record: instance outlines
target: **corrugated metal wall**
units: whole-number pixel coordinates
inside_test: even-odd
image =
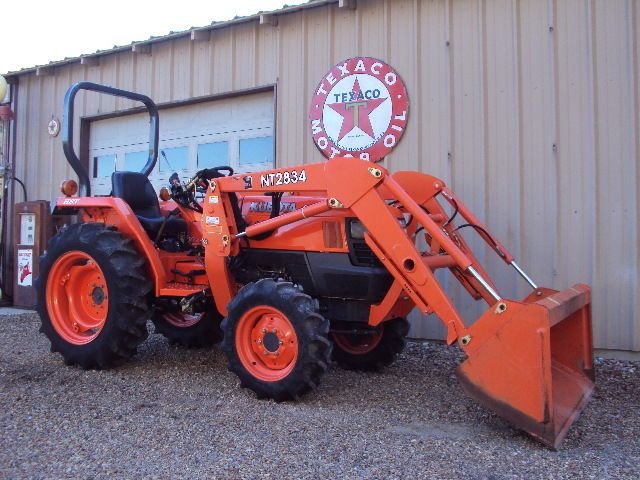
[[[153,44],[151,56],[126,52],[102,57],[98,66],[73,65],[57,68],[52,76],[21,76],[18,118],[17,176],[25,179],[33,198],[49,198],[70,171],[63,159],[60,140],[48,137],[45,126],[53,114],[61,118],[63,93],[73,81],[88,79],[146,93],[161,103],[277,83],[277,163],[282,166],[322,160],[308,132],[307,115],[312,92],[322,75],[340,59],[360,55],[379,57],[394,66],[405,79],[411,100],[411,116],[407,134],[384,165],[392,169],[418,169],[442,177],[514,252],[538,283],[561,289],[578,281],[593,284],[595,346],[602,348],[640,350],[640,244],[640,146],[639,1],[633,0],[360,0],[354,11],[333,4],[279,17],[277,27],[252,22],[214,31],[210,41],[174,40]],[[481,255],[506,296],[524,296],[527,287],[490,255]],[[77,109],[83,116],[128,108],[132,104],[108,97],[88,96]],[[436,321],[416,319],[413,334],[431,336],[442,332]],[[451,291],[468,319],[482,311],[451,285]]]

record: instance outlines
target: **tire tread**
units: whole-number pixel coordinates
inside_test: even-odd
[[[138,346],[148,337],[146,324],[150,314],[149,305],[149,294],[154,286],[145,273],[145,261],[133,247],[133,242],[120,234],[115,228],[99,223],[90,222],[74,224],[65,227],[56,235],[49,240],[46,251],[40,258],[40,275],[35,281],[38,298],[37,310],[41,319],[40,331],[46,335],[51,342],[51,351],[60,353],[67,365],[77,364],[86,369],[105,369],[121,365],[135,354]],[[105,325],[100,335],[87,345],[80,346],[69,344],[56,333],[50,320],[46,306],[46,277],[56,259],[70,249],[82,250],[93,256],[96,252],[108,258],[100,268],[110,270],[109,280],[109,311],[107,319],[110,328]]]
[[[295,400],[317,388],[323,375],[327,370],[331,354],[332,345],[328,338],[329,322],[316,311],[315,302],[311,297],[301,292],[294,284],[270,279],[262,279],[254,283],[244,286],[228,305],[228,314],[223,320],[221,326],[224,333],[222,347],[228,362],[228,369],[239,377],[241,387],[253,390],[258,398],[270,398],[278,401]],[[235,330],[242,313],[253,307],[262,304],[273,306],[282,310],[282,306],[293,306],[288,313],[289,319],[295,326],[299,344],[297,364],[288,376],[276,382],[264,382],[254,377],[244,367],[238,357],[235,346]]]

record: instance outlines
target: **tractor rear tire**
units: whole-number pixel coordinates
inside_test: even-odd
[[[406,345],[406,339],[409,329],[409,322],[404,318],[396,318],[382,323],[372,335],[362,334],[354,335],[339,333],[332,333],[333,347],[333,359],[343,368],[352,370],[369,371],[377,371],[393,363],[398,354],[402,352]]]
[[[253,390],[259,398],[271,398],[277,401],[294,400],[316,388],[328,367],[331,355],[331,343],[328,339],[329,321],[317,313],[316,302],[289,282],[262,279],[255,283],[248,284],[238,292],[228,305],[228,314],[221,324],[224,335],[222,347],[228,361],[228,368],[240,378],[241,386]]]
[[[194,315],[189,315],[182,313],[178,307],[175,311],[156,311],[152,317],[156,332],[161,334],[168,339],[170,344],[177,345],[188,348],[204,348],[209,347],[222,340],[222,332],[220,328],[221,315],[215,309],[200,313],[194,313]]]
[[[67,226],[50,240],[45,254],[40,258],[40,273],[35,282],[38,301],[37,310],[42,321],[40,331],[51,341],[51,351],[60,353],[67,365],[77,364],[86,369],[104,369],[122,364],[136,353],[137,346],[147,338],[148,333],[146,325],[150,315],[149,298],[152,285],[145,272],[145,261],[134,248],[131,240],[126,238],[112,227],[99,223],[80,223]]]

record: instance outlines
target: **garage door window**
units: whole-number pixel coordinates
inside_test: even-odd
[[[203,144],[198,145],[197,152],[197,165],[198,169],[209,168],[220,166],[225,166],[229,165],[229,143],[226,141],[222,142],[219,142]]]
[[[167,172],[171,173],[188,169],[188,147],[184,146],[183,147],[165,148],[161,150],[158,160],[160,172]]]
[[[140,172],[146,163],[148,159],[148,151],[140,151],[136,152],[129,152],[125,154],[123,169],[125,171],[136,172]]]
[[[117,158],[115,154],[110,155],[106,155],[98,156],[94,157],[94,169],[93,167],[94,178],[101,178],[110,177],[112,173],[116,170],[116,160]]]
[[[239,165],[249,165],[256,164],[273,163],[273,136],[263,136],[265,137],[249,138],[240,139],[239,152]]]

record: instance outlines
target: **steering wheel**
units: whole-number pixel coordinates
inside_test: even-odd
[[[218,178],[224,176],[231,176],[235,173],[234,172],[233,168],[229,166],[218,166],[220,167],[216,167],[209,169],[204,170],[213,176],[210,178]],[[219,172],[225,172],[225,170],[228,174],[224,175]]]
[[[188,185],[195,181],[197,183],[205,183],[208,187],[208,181],[212,179],[217,178],[234,175],[234,171],[232,167],[228,166],[218,166],[220,167],[215,167],[198,171],[195,176],[191,180]],[[225,174],[221,172],[227,172]]]
[[[178,203],[186,208],[202,213],[203,209],[197,201],[195,197],[195,193],[198,187],[208,187],[210,179],[233,175],[234,171],[232,167],[228,166],[220,166],[198,171],[195,176],[188,181],[184,186],[176,172],[174,172],[169,179],[171,190],[171,198]]]

